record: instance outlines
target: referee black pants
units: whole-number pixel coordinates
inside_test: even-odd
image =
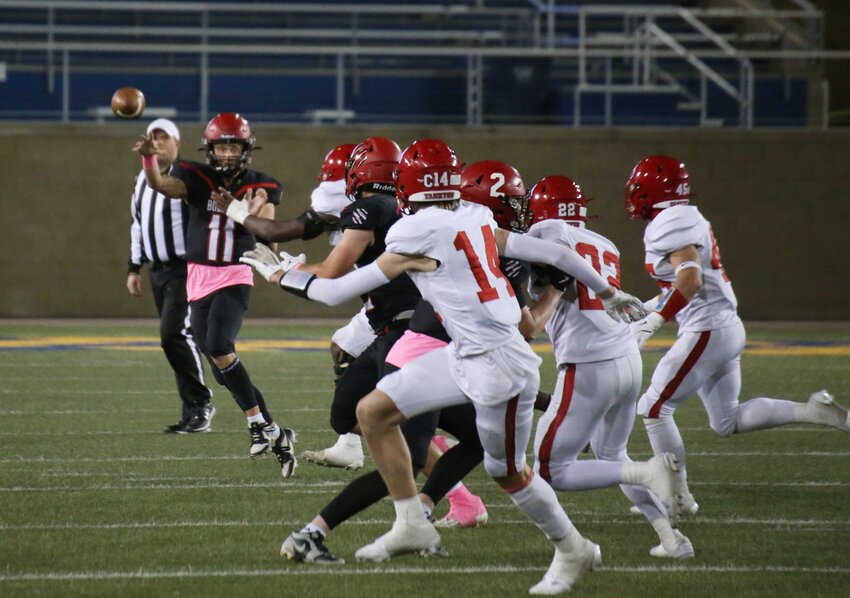
[[[202,406],[211,398],[212,394],[205,384],[202,354],[195,342],[190,324],[191,312],[186,293],[186,267],[184,262],[176,265],[165,265],[157,269],[150,270],[151,287],[160,321],[160,334],[161,346],[174,373],[179,394],[183,404],[183,417],[187,416],[191,409]]]

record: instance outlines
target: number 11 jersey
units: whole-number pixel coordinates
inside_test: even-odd
[[[243,227],[227,217],[216,205],[211,196],[212,191],[225,186],[220,176],[213,168],[201,163],[181,160],[171,174],[184,181],[188,190],[187,202],[190,208],[187,236],[187,262],[212,266],[238,265],[243,252],[254,249],[255,237]],[[259,171],[248,170],[227,189],[238,200],[249,190],[265,189],[269,203],[276,205],[280,203],[282,185],[275,179]]]

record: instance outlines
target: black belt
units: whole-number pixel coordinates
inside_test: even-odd
[[[169,269],[186,269],[186,261],[178,259],[173,261],[165,262],[153,262],[148,265],[150,271],[155,272],[164,270]]]
[[[406,329],[409,325],[410,320],[414,310],[409,310],[398,314],[385,326],[375,331],[376,336],[382,336],[391,331],[401,328]]]

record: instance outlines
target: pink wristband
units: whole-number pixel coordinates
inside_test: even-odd
[[[142,165],[143,169],[148,170],[157,170],[158,168],[157,154],[153,154],[149,156],[142,155]]]

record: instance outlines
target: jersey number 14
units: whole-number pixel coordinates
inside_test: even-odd
[[[469,238],[465,231],[459,231],[454,240],[454,246],[458,251],[462,251],[467,259],[472,273],[480,289],[476,294],[482,304],[499,298],[498,290],[493,287]],[[510,298],[516,296],[510,283],[499,267],[499,258],[493,229],[485,225],[480,228],[483,236],[487,267],[492,274],[503,282]]]

